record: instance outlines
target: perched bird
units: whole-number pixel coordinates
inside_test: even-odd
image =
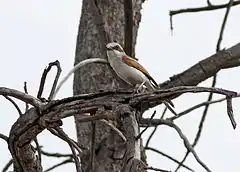
[[[137,92],[143,85],[147,87],[148,89],[153,90],[157,89],[158,85],[145,68],[141,65],[134,59],[128,56],[123,49],[120,44],[119,44],[115,42],[111,42],[113,43],[109,43],[106,45],[107,51],[107,55],[110,65],[118,76],[127,83],[133,86],[138,87]],[[170,111],[176,115],[177,115],[175,111],[168,105],[168,102],[171,106],[175,107],[171,101],[167,100],[167,102],[165,101],[162,102],[167,106]]]
[[[138,91],[144,84],[148,89],[153,90],[158,87],[157,83],[156,82],[151,76],[146,69],[135,60],[127,55],[126,54],[123,49],[118,43],[112,42],[113,43],[109,43],[106,45],[107,51],[108,60],[110,64],[110,65],[118,76],[127,83],[133,86],[138,86]]]

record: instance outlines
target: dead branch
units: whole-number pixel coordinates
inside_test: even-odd
[[[14,100],[7,96],[4,96],[5,98],[11,102],[18,112],[21,117],[22,113],[19,107]]]
[[[0,133],[0,138],[4,140],[8,143],[8,137],[3,134]]]
[[[42,94],[44,87],[47,75],[53,66],[56,66],[57,67],[57,71],[53,84],[48,100],[51,100],[53,95],[55,91],[56,86],[61,73],[61,69],[60,64],[58,60],[57,60],[54,62],[49,63],[48,67],[44,69],[40,83],[39,90],[37,96],[37,98],[41,99]]]
[[[140,122],[143,123],[153,125],[166,125],[170,127],[175,129],[179,135],[182,140],[183,140],[184,144],[188,151],[190,151],[192,153],[196,160],[206,171],[211,172],[211,170],[207,167],[205,163],[203,163],[201,159],[198,156],[190,143],[185,135],[184,135],[179,127],[171,121],[160,119],[148,119],[144,118],[146,119],[141,119]]]
[[[8,162],[4,167],[2,171],[3,172],[7,172],[7,171],[13,163],[13,160],[12,159],[8,161]]]
[[[213,55],[199,62],[183,72],[178,74],[171,77],[170,76],[170,80],[164,82],[164,83],[160,84],[160,88],[167,89],[165,88],[170,88],[184,85],[186,86],[190,86],[197,85],[201,82],[213,76],[227,65],[232,62],[238,62],[240,58],[240,43],[239,43],[228,49],[220,51]]]
[[[150,143],[150,141],[157,130],[157,127],[159,126],[155,126],[154,129],[149,136],[146,142],[145,147],[148,147],[149,143]],[[165,114],[166,114],[167,110],[167,107],[165,107],[163,111],[160,119],[163,119]],[[176,117],[175,115],[174,117]],[[178,115],[177,114],[177,116],[178,116]]]
[[[169,159],[178,164],[181,164],[181,166],[187,169],[188,170],[193,172],[194,170],[187,166],[183,164],[182,165],[181,162],[172,157],[165,153],[154,148],[150,147],[145,147],[145,150],[150,150],[163,156]]]
[[[73,161],[70,157],[69,159],[67,159],[57,164],[56,164],[53,166],[45,170],[44,172],[48,172],[54,170],[56,168],[69,163],[73,163]]]
[[[220,47],[224,31],[228,17],[230,10],[233,4],[233,0],[229,0],[229,3],[227,4],[227,8],[225,13],[221,27],[219,36],[216,47],[216,52],[218,52],[220,51]],[[202,131],[204,122],[205,122],[206,117],[210,104],[206,104],[203,113],[201,120],[199,124],[198,131],[194,140],[194,143],[191,145],[194,147],[197,145],[198,141],[200,138]],[[227,103],[228,115],[234,129],[236,128],[236,123],[231,112],[232,112],[231,101],[227,102]],[[213,78],[212,85],[212,87],[214,87],[216,86],[217,74],[215,74]],[[208,101],[211,101],[213,96],[213,93],[211,92],[210,91],[207,102]],[[189,151],[188,150],[184,157],[182,161],[180,162],[184,162],[186,159],[189,153]],[[176,168],[175,172],[177,172],[180,167],[180,165]],[[230,106],[228,106],[229,103]]]
[[[33,106],[42,109],[40,108],[44,105],[43,104],[41,101],[34,97],[26,94],[22,92],[12,89],[3,87],[0,87],[0,95],[5,96],[10,96],[18,99],[23,101],[24,102],[31,104]]]
[[[107,107],[105,110],[106,113],[102,113],[98,115],[90,116],[84,116],[78,120],[83,122],[92,121],[103,119],[110,120],[120,120],[122,128],[120,130],[126,138],[126,153],[124,157],[124,162],[126,162],[124,169],[128,169],[137,164],[141,166],[141,168],[145,168],[144,164],[141,164],[140,157],[131,157],[136,153],[131,151],[133,150],[137,151],[139,142],[135,137],[139,134],[137,128],[133,128],[130,130],[129,126],[136,127],[138,126],[131,123],[137,123],[137,108],[143,112],[149,108],[159,104],[170,97],[175,97],[181,94],[189,92],[197,93],[202,92],[211,92],[224,95],[230,97],[235,97],[239,94],[235,92],[217,88],[216,88],[182,86],[164,90],[158,90],[154,92],[145,93],[133,95],[132,92],[127,91],[123,92],[110,91],[95,93],[85,94],[45,103],[38,102],[38,99],[33,98],[30,96],[20,92],[5,88],[0,88],[0,93],[9,96],[18,97],[23,94],[24,98],[20,98],[21,100],[25,100],[32,103],[34,99],[35,105],[42,107],[39,110],[34,108],[29,109],[25,114],[21,115],[14,125],[12,127],[9,137],[9,148],[13,156],[14,166],[17,166],[19,172],[27,169],[22,150],[23,151],[31,151],[29,143],[41,132],[46,128],[50,130],[51,132],[70,144],[81,153],[78,144],[71,140],[58,126],[62,124],[61,119],[74,115],[88,113],[93,114],[103,107]],[[40,167],[39,159],[33,158],[32,161]],[[151,122],[145,124],[151,126],[156,119],[152,119]],[[204,165],[195,154],[196,159],[204,166]],[[166,124],[165,120],[159,119],[163,121],[163,124],[170,125],[169,122]],[[108,112],[107,108],[113,112]],[[171,127],[176,125],[171,123]],[[20,151],[21,153],[21,157],[19,157]],[[144,124],[142,121],[139,123]],[[193,150],[190,151],[194,154]],[[33,150],[32,154],[34,154]]]
[[[83,66],[87,64],[94,63],[99,63],[108,64],[108,63],[105,59],[95,58],[90,58],[92,59],[87,59],[78,63],[78,64],[74,66],[74,68],[70,70],[68,74],[60,81],[56,88],[52,97],[51,96],[51,100],[55,99],[56,96],[62,86],[69,78],[76,70]]]
[[[188,114],[193,111],[204,106],[210,104],[208,105],[212,104],[219,103],[227,99],[225,98],[220,98],[222,99],[218,99],[216,100],[203,102],[193,106],[179,113],[178,112],[178,116],[174,116],[169,118],[167,118],[167,120],[171,120],[172,121],[177,119],[187,114]]]
[[[171,172],[171,171],[158,168],[154,167],[146,167],[145,169],[154,171],[167,172]]]

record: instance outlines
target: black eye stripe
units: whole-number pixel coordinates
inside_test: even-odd
[[[124,51],[117,45],[112,48],[115,50],[117,50],[121,52]]]

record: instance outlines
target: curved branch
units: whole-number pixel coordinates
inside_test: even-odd
[[[8,137],[3,134],[0,133],[0,138],[4,140],[8,143]]]
[[[33,106],[41,109],[41,108],[43,105],[43,103],[38,99],[30,95],[24,93],[17,90],[12,89],[4,87],[0,87],[0,95],[6,96],[10,96],[16,98],[32,105]]]
[[[87,59],[80,62],[76,65],[74,67],[70,72],[69,70],[69,73],[61,80],[56,88],[56,90],[54,92],[53,97],[52,95],[51,100],[53,100],[56,96],[62,86],[73,73],[78,69],[83,66],[87,64],[94,63],[101,63],[108,64],[108,61],[104,60],[106,59],[94,58],[90,58],[92,59]]]
[[[62,100],[51,101],[51,102],[45,104],[39,103],[41,106],[40,114],[38,109],[34,108],[29,109],[25,114],[21,115],[12,127],[9,136],[9,148],[13,157],[14,167],[17,165],[17,170],[24,171],[25,163],[24,156],[19,157],[19,153],[27,153],[26,149],[31,153],[33,158],[31,164],[29,164],[31,170],[38,159],[35,158],[35,152],[31,150],[30,142],[41,132],[46,128],[50,130],[59,126],[62,119],[67,117],[86,113],[95,114],[100,108],[105,107],[105,113],[92,116],[83,116],[77,120],[83,122],[105,119],[114,120],[120,120],[115,116],[119,112],[123,113],[127,110],[126,114],[131,114],[131,108],[137,110],[140,104],[142,112],[161,103],[170,97],[176,97],[184,93],[191,92],[195,93],[202,92],[211,92],[226,95],[230,99],[227,101],[231,101],[231,97],[235,97],[239,95],[235,92],[217,88],[198,87],[182,86],[164,90],[157,90],[154,92],[150,92],[133,95],[130,91],[123,92],[109,91],[79,95],[75,97],[66,98]],[[38,99],[34,99],[30,96],[20,92],[20,95],[10,94],[16,97],[22,95],[27,98],[20,97],[21,100],[25,100],[31,103],[33,100],[38,102]],[[123,118],[128,119],[130,123],[135,117],[127,115],[129,116]],[[137,160],[133,158],[129,164],[130,165]],[[126,132],[129,125],[124,124]],[[137,142],[134,136],[132,142]],[[153,123],[147,123],[150,127]],[[128,137],[127,145],[130,145]],[[133,135],[136,136],[138,132]],[[127,161],[129,157],[125,159]],[[133,131],[136,132],[135,128]],[[74,147],[77,149],[78,146]],[[123,133],[127,135],[128,133]]]

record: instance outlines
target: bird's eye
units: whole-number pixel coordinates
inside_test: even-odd
[[[122,48],[117,45],[113,47],[113,49],[119,51],[119,52],[123,52]]]

